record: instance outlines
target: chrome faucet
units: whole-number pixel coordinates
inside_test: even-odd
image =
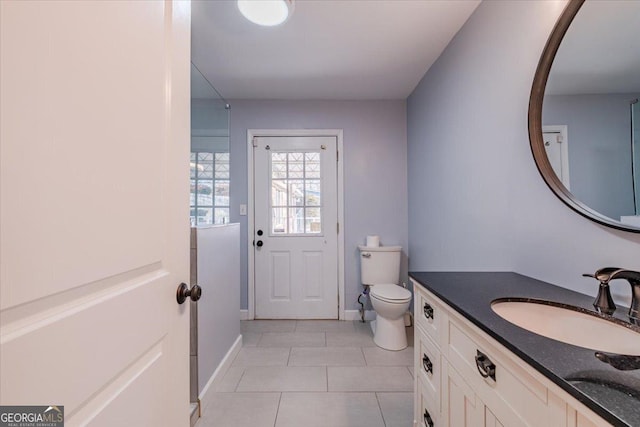
[[[610,294],[609,282],[616,279],[626,279],[631,286],[632,295],[631,306],[629,312],[629,317],[632,323],[636,324],[640,324],[640,272],[619,268],[611,267],[607,267],[597,270],[594,275],[588,274],[584,274],[583,276],[596,278],[600,283],[598,294],[593,304],[597,311],[607,314],[611,314],[615,311],[616,307]]]

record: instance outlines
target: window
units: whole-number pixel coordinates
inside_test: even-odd
[[[229,184],[230,180],[229,171],[229,152],[192,152],[190,165],[191,175],[190,208],[191,226],[218,224],[224,224],[229,222]]]
[[[321,208],[320,152],[272,152],[271,157],[271,231],[273,235],[294,234],[313,234],[317,235],[322,233]]]

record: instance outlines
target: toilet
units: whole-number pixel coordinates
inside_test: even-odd
[[[374,334],[374,341],[377,346],[389,350],[401,350],[407,347],[407,341],[404,320],[404,315],[409,307],[412,296],[410,291],[399,285],[401,246],[381,246],[377,247],[359,246],[361,262],[361,280],[364,286],[369,287],[369,297],[376,314],[376,319],[370,323]]]

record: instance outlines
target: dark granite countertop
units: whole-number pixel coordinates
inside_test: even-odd
[[[620,371],[597,359],[594,351],[553,340],[533,333],[514,325],[495,314],[490,307],[493,300],[505,297],[548,300],[573,305],[592,311],[594,298],[516,273],[508,272],[409,272],[410,277],[449,305],[463,316],[586,406],[615,426],[640,426],[640,370]],[[619,306],[613,316],[628,322],[627,308]],[[593,279],[593,291],[596,295],[598,283]]]

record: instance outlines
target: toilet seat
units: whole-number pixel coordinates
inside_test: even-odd
[[[412,296],[410,291],[400,286],[392,284],[387,284],[381,285],[377,284],[372,286],[370,292],[370,296],[379,300],[389,303],[402,304],[407,302],[411,300]]]

